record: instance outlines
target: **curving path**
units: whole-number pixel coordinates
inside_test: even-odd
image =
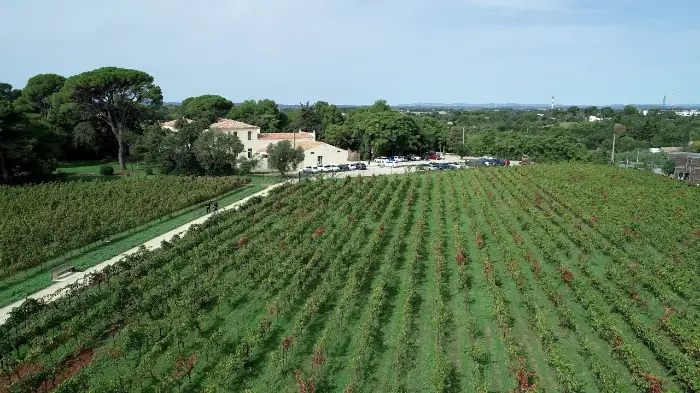
[[[210,213],[183,225],[162,235],[156,237],[146,242],[141,245],[130,249],[112,258],[98,264],[84,271],[73,274],[67,278],[29,296],[28,298],[38,299],[45,298],[49,301],[61,296],[61,290],[73,283],[79,281],[91,273],[99,271],[110,265],[115,264],[126,256],[136,253],[142,246],[152,250],[160,247],[162,241],[169,241],[176,235],[180,235],[184,233],[194,224],[201,224],[215,213]],[[224,211],[236,208],[250,199],[257,196],[266,196],[271,190],[286,183],[282,182],[269,186],[263,190],[249,196],[219,209],[219,211]],[[21,300],[0,309],[0,324],[2,324],[7,320],[12,309],[21,305],[25,300]]]

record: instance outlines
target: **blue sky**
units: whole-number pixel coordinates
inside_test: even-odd
[[[107,65],[141,69],[154,76],[168,102],[202,94],[219,94],[237,102],[251,98],[270,98],[286,104],[320,100],[341,104],[366,104],[384,98],[391,104],[422,102],[505,103],[547,103],[554,92],[560,104],[660,103],[660,92],[672,92],[668,103],[700,103],[700,29],[697,22],[700,6],[697,0],[654,1],[650,0],[258,0],[1,0],[0,80],[21,88],[29,77],[39,73],[58,73],[66,76]]]

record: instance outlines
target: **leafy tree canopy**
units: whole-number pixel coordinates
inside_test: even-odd
[[[59,92],[64,85],[66,78],[56,74],[40,74],[29,79],[19,98],[20,103],[27,111],[40,114],[45,117],[47,117],[52,106],[52,99],[53,95]]]
[[[284,129],[288,121],[286,114],[279,111],[277,104],[273,100],[267,99],[257,101],[255,100],[248,100],[232,108],[229,113],[229,118],[260,127],[262,132],[278,132]]]
[[[235,173],[238,155],[243,151],[244,147],[239,138],[233,134],[223,133],[216,131],[204,131],[194,143],[193,150],[197,161],[204,170],[207,175],[215,176],[230,175]]]
[[[206,119],[213,123],[219,118],[224,117],[228,114],[233,107],[233,103],[225,98],[218,95],[204,95],[196,97],[191,97],[184,100],[178,110],[178,112],[181,117],[193,119]]]
[[[297,167],[299,163],[303,162],[304,158],[304,150],[300,147],[293,148],[290,141],[286,140],[282,140],[276,144],[269,144],[266,151],[268,155],[268,166],[272,169],[279,171],[284,176],[285,173]]]
[[[55,143],[55,137],[45,121],[34,119],[23,111],[17,108],[18,91],[12,89],[11,85],[3,83],[0,87],[0,169],[4,183],[11,183],[17,174],[32,177],[49,174],[55,169],[56,163],[57,147]]]
[[[153,83],[153,77],[143,71],[113,67],[104,67],[68,78],[59,94],[63,94],[70,101],[76,104],[80,114],[85,119],[95,119],[103,123],[115,137],[118,145],[118,156],[120,167],[126,170],[126,147],[123,140],[124,133],[129,129],[139,127],[152,117],[152,109],[162,104],[162,96],[161,89]]]

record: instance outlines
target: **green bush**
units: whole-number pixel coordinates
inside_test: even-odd
[[[112,166],[108,165],[105,165],[100,167],[100,175],[107,176],[113,175],[114,173],[114,169]]]
[[[145,169],[145,174],[148,175],[153,175],[154,173],[153,169],[149,167]]]

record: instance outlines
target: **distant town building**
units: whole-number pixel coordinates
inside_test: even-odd
[[[179,120],[171,120],[173,121],[169,121],[160,123],[160,126],[171,131],[177,131],[176,127],[175,127],[178,121]],[[181,121],[186,121],[187,123],[191,123],[194,121],[190,119],[184,119]]]
[[[597,122],[602,120],[603,119],[596,116],[592,115],[590,117],[589,115],[588,121],[591,122]]]
[[[683,151],[682,147],[661,147],[659,148],[649,148],[649,152],[654,153],[675,153]]]
[[[692,116],[700,116],[700,111],[696,110],[684,110],[682,111],[676,111],[676,114],[679,116],[687,117]]]
[[[696,184],[700,183],[700,153],[692,153],[678,152],[678,153],[669,153],[669,159],[673,161],[676,166],[673,178],[687,181]]]

